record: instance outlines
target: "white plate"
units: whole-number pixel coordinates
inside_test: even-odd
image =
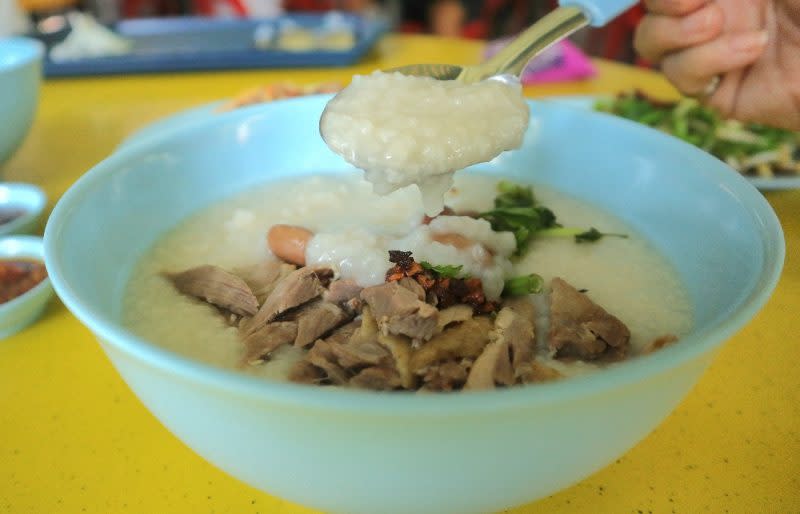
[[[224,102],[220,101],[204,105],[177,113],[145,126],[132,134],[119,145],[119,149],[155,136],[161,136],[165,134],[202,121],[216,115],[215,109]],[[763,191],[795,189],[800,188],[800,176],[790,177],[762,178],[756,177],[746,177],[755,187]],[[586,109],[592,109],[596,101],[605,97],[585,95],[581,96],[556,96],[538,99],[568,104],[577,108]]]

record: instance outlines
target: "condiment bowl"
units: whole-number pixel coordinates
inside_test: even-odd
[[[353,172],[319,139],[318,122],[328,96],[287,100],[224,114],[124,147],[83,176],[58,202],[44,233],[46,261],[55,289],[66,305],[94,334],[128,385],[173,434],[219,468],[263,491],[325,511],[347,513],[414,513],[461,514],[495,511],[539,499],[578,481],[614,461],[654,429],[680,402],[711,362],[716,350],[754,316],[770,296],[781,272],[785,250],[781,227],[769,204],[746,180],[712,157],[673,138],[622,119],[547,102],[531,102],[532,122],[521,148],[475,168],[520,182],[547,185],[622,217],[667,258],[687,288],[695,326],[675,345],[602,371],[552,383],[492,391],[450,394],[396,394],[313,387],[260,379],[196,362],[157,346],[127,330],[121,321],[124,291],[138,258],[159,238],[187,216],[233,194],[271,180],[304,174]]]
[[[39,318],[53,294],[53,288],[48,277],[21,295],[4,303],[0,303],[0,341],[22,330]],[[10,236],[8,237],[0,237],[0,266],[4,261],[15,260],[28,260],[44,263],[44,253],[42,239],[37,237],[29,236]]]
[[[9,213],[17,213],[18,215],[5,223],[0,223],[0,236],[15,234],[24,234],[34,232],[38,227],[38,223],[47,204],[47,197],[43,190],[32,184],[3,182],[0,185],[0,217]]]
[[[0,165],[10,158],[22,142],[30,130],[38,104],[44,52],[44,45],[35,39],[20,37],[0,39]]]

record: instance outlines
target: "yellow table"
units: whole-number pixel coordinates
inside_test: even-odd
[[[56,300],[39,323],[0,344],[0,512],[27,513],[133,512],[182,513],[306,513],[311,511],[261,493],[220,472],[179,442],[145,409],[123,383],[89,332]],[[517,509],[513,513],[697,513],[800,513],[800,347],[792,321],[800,310],[800,190],[766,194],[784,224],[787,242],[787,263],[776,293],[759,316],[725,346],[702,381],[670,418],[632,451],[589,479],[540,502]],[[36,123],[20,152],[2,169],[3,179],[28,181],[44,186],[53,202],[85,171],[111,152],[124,136],[146,123],[186,107],[224,98],[255,85],[281,80],[303,83],[335,79],[346,80],[352,73],[422,61],[468,63],[479,59],[480,44],[422,37],[388,37],[369,59],[350,69],[237,72],[57,80],[45,83]],[[658,74],[598,61],[599,77],[589,82],[528,88],[530,96],[610,93],[635,86],[662,96],[675,93]]]

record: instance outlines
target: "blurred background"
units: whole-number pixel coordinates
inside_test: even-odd
[[[228,18],[265,18],[287,13],[319,13],[333,11],[353,12],[365,16],[382,16],[389,20],[393,30],[405,33],[425,33],[474,39],[496,39],[517,33],[555,6],[555,0],[437,0],[433,1],[367,0],[0,0],[0,32],[32,32],[49,44],[59,41],[70,31],[70,18],[66,14],[77,11],[88,15],[109,28],[119,21],[130,19],[193,16]],[[572,41],[588,55],[644,65],[636,60],[632,47],[632,34],[642,14],[641,8],[635,7],[604,29],[583,31]]]

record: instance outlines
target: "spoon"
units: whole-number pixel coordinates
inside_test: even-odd
[[[425,76],[441,80],[456,80],[466,83],[474,83],[491,77],[512,75],[518,78],[529,61],[556,43],[582,28],[589,25],[598,27],[606,24],[628,8],[636,4],[636,0],[560,0],[560,6],[537,21],[491,58],[479,65],[461,66],[450,64],[415,64],[387,70],[413,76]]]

